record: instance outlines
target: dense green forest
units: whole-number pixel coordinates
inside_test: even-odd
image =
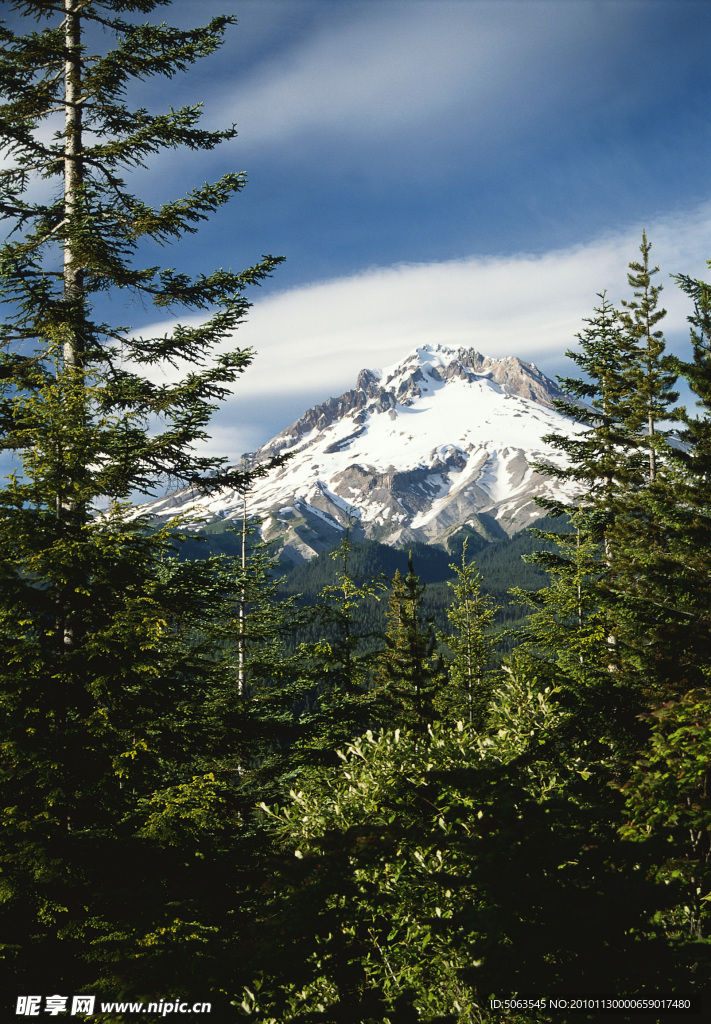
[[[417,576],[425,586],[420,607],[421,617],[443,631],[447,625],[447,610],[453,598],[451,583],[456,580],[456,565],[461,562],[463,545],[466,538],[468,556],[476,551],[476,565],[482,576],[481,591],[491,597],[496,609],[495,623],[501,633],[501,645],[509,650],[517,637],[515,632],[508,633],[514,625],[521,625],[529,612],[523,601],[512,593],[512,587],[534,592],[546,584],[547,576],[543,569],[523,558],[542,550],[554,550],[554,545],[540,536],[543,531],[553,529],[564,530],[566,522],[542,516],[534,531],[527,530],[503,540],[488,543],[475,534],[473,538],[454,537],[447,548],[418,542],[405,548],[396,548],[374,541],[352,542],[348,548],[348,571],[356,582],[380,580],[385,587],[398,570],[405,575],[411,555]],[[278,554],[271,571],[273,578],[281,581],[277,594],[296,597],[299,607],[318,606],[322,590],[334,584],[343,565],[340,546],[299,565],[279,564]],[[217,554],[239,557],[242,546],[242,526],[234,523],[227,529],[187,536],[178,546],[179,557],[201,559]],[[387,601],[381,589],[352,611],[360,633],[373,632],[375,644],[385,631]],[[258,526],[257,522],[248,524],[247,549],[252,551]],[[312,635],[324,627],[315,622],[311,628],[305,624],[298,635]]]
[[[1,644],[0,1000],[8,1016],[27,1014],[29,993],[66,997],[93,993],[95,1021],[158,1021],[166,1013],[101,1009],[102,1000],[210,1002],[210,1021],[264,1024],[442,1024],[446,1022],[599,1020],[604,997],[652,1001],[622,1008],[615,1019],[653,1022],[704,1019],[681,1011],[711,1005],[711,806],[709,790],[711,755],[711,285],[678,273],[692,331],[685,359],[665,353],[659,286],[646,235],[627,272],[627,297],[617,308],[604,293],[578,336],[560,407],[581,424],[578,436],[551,439],[567,456],[567,469],[542,468],[580,486],[577,503],[546,502],[538,531],[495,546],[404,551],[348,543],[282,580],[277,560],[259,543],[195,557],[177,523],[158,526],[132,506],[170,481],[208,491],[225,486],[249,491],[250,476],[202,453],[211,415],[252,360],[249,350],[222,351],[250,308],[247,293],[278,268],[279,257],[266,256],[245,271],[211,270],[195,278],[151,263],[152,244],[179,240],[241,191],[246,179],[233,173],[155,208],[129,192],[128,173],[165,149],[211,149],[236,132],[202,130],[197,107],[154,113],[127,104],[144,79],[180,73],[216,48],[234,19],[226,15],[190,31],[142,21],[162,0],[9,0],[14,26],[0,25],[1,124],[7,161],[0,173],[3,218],[0,416],[4,446],[19,466],[0,490]],[[173,315],[203,314],[158,337],[143,337],[108,317],[125,296]],[[549,999],[591,998],[585,1013],[550,1009]],[[697,409],[678,407],[677,380],[691,388]],[[65,121],[55,135],[47,130],[57,110]],[[490,1000],[518,1000],[503,1013]]]

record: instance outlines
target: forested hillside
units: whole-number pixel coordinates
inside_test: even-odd
[[[497,624],[508,624],[522,620],[527,613],[523,605],[509,593],[515,587],[533,591],[544,585],[548,577],[542,569],[523,559],[539,550],[552,550],[554,545],[540,537],[540,530],[563,527],[558,521],[544,517],[537,522],[536,532],[527,530],[498,542],[487,543],[474,532],[466,538],[468,555],[475,560],[482,577],[482,591],[493,598],[497,608]],[[416,543],[400,549],[375,542],[353,542],[350,546],[350,570],[356,580],[392,579],[397,569],[403,574],[407,572],[408,558],[412,554],[414,567],[421,581],[426,587],[423,597],[423,614],[426,619],[433,619],[439,628],[444,628],[447,608],[451,602],[452,593],[448,583],[456,578],[452,563],[461,561],[464,538],[459,537],[446,549],[440,546]],[[298,566],[276,564],[273,569],[274,579],[281,579],[280,594],[300,596],[302,605],[315,603],[322,588],[334,584],[338,570],[338,547]],[[233,524],[229,529],[188,537],[177,547],[181,558],[191,557],[197,560],[219,553],[236,557],[241,550],[241,529]],[[373,611],[380,633],[385,628],[385,612],[382,602],[373,601]],[[250,534],[249,547],[254,543],[254,536]]]
[[[674,283],[686,300],[692,336],[684,358],[666,354],[658,272],[644,234],[618,307],[603,293],[575,341],[558,406],[581,430],[547,439],[564,458],[539,470],[566,479],[579,496],[567,504],[547,498],[538,531],[501,544],[395,549],[349,543],[288,575],[246,529],[222,540],[225,554],[183,547],[184,523],[158,524],[134,505],[169,480],[209,492],[224,486],[249,494],[251,475],[203,452],[212,413],[252,360],[249,350],[224,350],[247,313],[251,288],[278,269],[279,257],[265,256],[248,269],[187,274],[154,264],[157,247],[188,234],[244,188],[244,176],[232,173],[155,207],[128,190],[129,171],[168,149],[210,150],[236,132],[201,129],[195,106],[151,114],[133,98],[150,76],[173,77],[216,49],[234,18],[216,16],[204,28],[180,29],[141,20],[167,6],[159,0],[10,0],[14,27],[2,26],[0,117],[8,162],[0,171],[6,237],[0,255],[5,320],[0,327],[0,426],[18,467],[0,490],[1,754],[0,1000],[6,1016],[68,1013],[73,995],[95,996],[96,1006],[73,1015],[97,1021],[162,1021],[157,1000],[210,1003],[211,1021],[265,1024],[423,1024],[600,1020],[611,998],[619,1021],[703,1020],[711,1008],[711,659],[711,285],[679,272]],[[134,302],[184,318],[158,337],[141,337],[124,325]],[[677,381],[685,381],[698,405],[691,411],[677,405]],[[501,644],[501,626],[518,628],[516,647]],[[55,191],[34,190],[37,177],[49,180]],[[280,457],[257,472],[280,473]],[[527,615],[512,623],[513,600]],[[572,1000],[589,1000],[573,1018]]]

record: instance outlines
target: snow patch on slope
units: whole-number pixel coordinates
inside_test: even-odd
[[[560,465],[561,455],[542,440],[546,434],[572,434],[577,427],[551,406],[560,393],[534,366],[513,358],[490,360],[471,350],[423,345],[396,364],[378,371],[360,371],[357,388],[304,413],[304,417],[247,459],[252,466],[278,452],[295,454],[280,470],[255,481],[249,495],[249,514],[262,516],[268,534],[290,537],[290,529],[302,530],[295,548],[301,558],[314,540],[304,541],[303,528],[288,526],[297,511],[299,520],[307,519],[309,536],[328,526],[324,544],[353,517],[364,534],[393,543],[408,539],[439,540],[467,522],[488,530],[494,522],[504,533],[516,532],[541,512],[531,503],[534,493],[561,494],[561,485],[552,477],[541,478],[529,464],[538,460]],[[204,517],[242,518],[242,494],[224,491],[198,501],[185,490],[146,506],[145,510],[165,515],[172,511],[191,512],[200,507]]]

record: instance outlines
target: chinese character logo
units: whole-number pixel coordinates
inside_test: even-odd
[[[95,1001],[95,996],[82,995],[78,995],[73,997],[71,1009],[71,1014],[75,1015],[79,1013],[93,1014]]]
[[[19,996],[16,1005],[16,1015],[20,1015],[35,1016],[39,1015],[42,996],[37,996]]]
[[[68,997],[59,995],[55,995],[46,997],[45,1006],[45,1012],[50,1014],[52,1016],[57,1016],[60,1012],[64,1013],[67,1008]]]

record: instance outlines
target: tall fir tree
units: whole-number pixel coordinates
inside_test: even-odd
[[[633,399],[639,406],[638,418],[641,426],[646,427],[645,443],[648,449],[648,482],[652,483],[656,480],[659,443],[658,433],[660,421],[668,420],[672,408],[679,396],[674,389],[676,374],[664,359],[665,343],[662,331],[654,329],[666,315],[666,310],[657,306],[662,287],[653,283],[652,279],[659,270],[658,266],[650,268],[649,256],[651,245],[644,231],[640,248],[641,260],[629,263],[628,283],[634,290],[634,299],[621,301],[624,311],[621,316],[622,323],[636,346],[639,368]]]
[[[233,18],[217,16],[204,28],[182,30],[134,20],[165,5],[164,0],[9,0],[13,26],[2,25],[0,129],[10,164],[0,171],[0,207],[9,229],[0,253],[0,287],[7,314],[0,328],[0,420],[4,444],[21,462],[0,493],[0,598],[2,737],[3,824],[0,857],[4,873],[2,992],[83,990],[90,985],[108,995],[202,992],[233,971],[240,915],[235,850],[243,825],[232,779],[242,711],[231,653],[221,643],[236,607],[215,564],[174,562],[171,534],[127,513],[126,502],[135,492],[148,493],[166,477],[203,489],[243,480],[226,462],[198,452],[211,413],[252,359],[249,350],[217,351],[243,319],[249,306],[245,291],[268,276],[280,260],[268,256],[242,273],[221,269],[193,279],[178,270],[139,265],[144,247],[189,235],[245,185],[244,175],[234,172],[154,209],[131,193],[123,177],[162,150],[211,150],[236,132],[201,130],[199,106],[154,114],[127,106],[126,95],[136,79],[171,77],[216,50]],[[127,296],[166,311],[204,312],[199,326],[179,325],[159,337],[143,338],[102,318],[105,297]],[[188,367],[176,383],[156,383],[156,372],[163,366]]]
[[[560,469],[548,466],[548,471],[581,486],[580,499],[569,508],[575,521],[575,557],[571,559],[570,596],[575,603],[575,587],[582,588],[574,564],[579,562],[581,550],[587,552],[586,595],[579,603],[581,608],[591,600],[598,609],[593,615],[599,626],[605,621],[607,632],[607,658],[598,650],[594,657],[579,655],[582,666],[606,663],[606,670],[615,677],[614,689],[620,697],[626,692],[634,704],[643,689],[649,689],[649,636],[643,636],[638,570],[630,571],[633,563],[640,564],[633,551],[644,553],[651,543],[651,508],[663,485],[662,477],[669,447],[659,421],[668,420],[677,394],[673,389],[676,376],[665,357],[663,333],[656,329],[666,312],[658,307],[660,288],[651,281],[658,268],[650,268],[649,256],[651,245],[643,232],[640,261],[629,264],[628,282],[634,290],[634,299],[623,301],[623,312],[618,312],[604,296],[587,328],[578,335],[580,351],[567,353],[585,374],[581,379],[563,378],[561,386],[573,400],[556,403],[561,410],[577,419],[584,428],[577,438],[553,437],[547,439],[568,456],[568,465]],[[555,593],[564,585],[565,549],[573,553],[572,538],[561,536],[558,541],[562,559],[549,565],[555,576],[555,588],[534,598],[538,605],[556,603]],[[560,635],[556,644],[562,661],[571,660]],[[561,502],[547,502],[553,512],[565,511]],[[589,548],[589,542],[602,546],[599,559]],[[573,619],[569,616],[571,640],[576,636]]]
[[[673,360],[666,356],[663,332],[656,327],[667,313],[658,306],[661,287],[652,282],[659,267],[650,267],[651,244],[643,232],[640,248],[641,260],[629,264],[628,283],[634,290],[634,299],[623,302],[622,322],[629,337],[634,343],[637,365],[632,401],[631,427],[639,434],[640,454],[646,449],[647,465],[637,485],[627,487],[619,497],[614,524],[608,537],[613,554],[612,570],[605,582],[606,597],[617,604],[620,642],[620,670],[645,689],[647,702],[653,704],[675,690],[677,682],[681,682],[679,668],[686,663],[679,641],[686,630],[654,595],[658,593],[657,571],[667,560],[668,524],[675,516],[680,494],[678,445],[670,440],[670,422],[677,415],[673,407],[679,395],[674,389],[678,373]]]
[[[654,330],[664,314],[657,307],[659,289],[652,285],[648,241],[643,235],[642,262],[630,264],[629,283],[637,290],[609,341],[612,362],[619,345],[619,368],[611,368],[612,400],[583,437],[614,443],[597,470],[589,447],[560,443],[573,462],[568,478],[591,481],[590,494],[582,496],[571,516],[574,533],[548,561],[553,583],[534,598],[539,606],[530,623],[536,640],[548,645],[561,687],[557,702],[575,712],[560,734],[567,750],[590,757],[594,775],[626,794],[628,811],[617,810],[620,835],[640,843],[640,856],[648,860],[648,877],[666,884],[671,901],[656,914],[660,936],[667,945],[669,962],[684,963],[691,979],[702,988],[708,957],[703,889],[707,875],[708,843],[707,775],[700,739],[708,708],[708,657],[701,652],[708,632],[708,487],[705,474],[709,436],[707,418],[671,410],[676,373],[686,373],[706,406],[711,304],[703,284],[682,278],[682,286],[696,299],[692,326],[694,363],[665,358],[661,332]],[[587,364],[588,378],[572,390],[579,397],[593,398],[604,383],[597,366]],[[673,418],[690,425],[681,443],[671,442],[659,421]]]
[[[628,812],[623,834],[639,843],[659,845],[656,876],[668,886],[682,887],[676,904],[659,917],[665,933],[680,944],[689,941],[689,959],[699,980],[709,978],[711,913],[708,900],[711,856],[711,814],[708,742],[711,699],[711,669],[708,656],[708,636],[711,623],[711,493],[708,485],[711,448],[711,285],[681,274],[675,279],[694,304],[690,317],[692,358],[665,359],[665,365],[685,377],[698,402],[696,414],[682,407],[673,411],[681,435],[661,450],[656,477],[650,485],[634,497],[634,517],[619,538],[619,569],[611,582],[633,597],[634,617],[630,616],[630,646],[635,652],[638,671],[645,679],[649,709],[642,717],[649,731],[645,743],[631,763],[622,782]]]
[[[620,530],[617,545],[624,556],[619,579],[613,581],[617,588],[633,595],[636,618],[636,646],[640,668],[650,680],[650,703],[680,698],[687,690],[708,684],[709,672],[706,650],[711,606],[708,553],[711,542],[709,474],[711,446],[709,415],[711,408],[711,288],[705,283],[680,274],[676,280],[694,304],[690,317],[692,358],[685,360],[675,356],[664,363],[686,379],[698,405],[696,414],[680,407],[668,415],[679,424],[679,435],[663,447],[654,484],[633,497],[625,530]]]
[[[443,668],[440,657],[436,652],[436,636],[432,625],[422,620],[422,598],[425,588],[414,571],[411,554],[408,561],[408,573],[404,580],[397,569],[393,579],[390,593],[384,649],[379,656],[373,681],[379,693],[380,706],[388,715],[388,723],[411,727],[421,736],[425,733],[428,725],[438,717],[435,705],[443,680]]]
[[[466,557],[467,544],[465,539],[462,549],[461,565],[453,562],[450,566],[457,578],[448,585],[452,588],[453,599],[447,611],[450,629],[440,634],[439,639],[452,654],[447,664],[448,682],[442,691],[438,702],[449,721],[461,720],[476,728],[483,726],[493,684],[493,677],[490,664],[498,639],[491,633],[497,609],[493,600],[482,591],[482,576],[475,564]]]
[[[543,553],[531,559],[552,573],[551,587],[529,598],[538,610],[531,623],[530,649],[547,650],[567,678],[575,701],[587,701],[598,722],[627,723],[637,706],[637,698],[620,682],[620,631],[614,598],[603,601],[601,586],[614,565],[611,534],[621,496],[644,480],[644,456],[640,455],[637,416],[634,397],[637,363],[635,341],[625,329],[618,311],[602,292],[599,305],[578,336],[579,349],[566,352],[583,373],[579,378],[558,378],[567,399],[555,401],[556,408],[580,424],[576,436],[550,435],[545,439],[567,457],[563,465],[542,464],[536,468],[569,483],[572,494],[569,500],[540,499],[539,503],[555,516],[567,516],[574,530],[545,534],[559,548],[555,554]],[[580,691],[581,684],[589,692],[585,698]]]
[[[617,671],[610,673],[610,660],[615,652],[610,649],[610,637],[613,626],[606,610],[601,604],[597,585],[607,568],[604,549],[595,535],[595,528],[588,525],[586,510],[570,512],[570,531],[558,533],[534,530],[534,534],[555,544],[555,550],[538,552],[525,559],[542,567],[549,575],[549,585],[537,591],[512,591],[517,599],[532,608],[527,624],[520,632],[519,657],[523,656],[535,665],[539,674],[560,691],[564,703],[580,712],[586,706],[588,716],[594,713],[595,722],[587,721],[583,730],[605,731],[611,717],[609,702],[603,696],[617,681]]]
[[[338,749],[377,722],[377,694],[371,687],[374,657],[373,644],[375,634],[362,619],[363,609],[379,601],[384,584],[381,578],[368,575],[358,578],[353,569],[353,548],[349,521],[340,545],[331,555],[335,567],[335,581],[322,586],[311,614],[320,634],[316,642],[304,642],[300,648],[301,660],[309,666],[314,698],[310,722],[304,719],[305,732],[301,745],[305,761],[336,763]]]
[[[258,523],[253,519],[240,533],[240,547],[244,546],[237,560],[224,556],[217,562],[224,564],[225,592],[236,596],[233,618],[226,622],[221,642],[225,658],[232,656],[231,675],[235,676],[241,706],[240,735],[233,736],[235,781],[245,806],[244,818],[254,824],[253,808],[258,801],[283,797],[292,785],[295,768],[293,750],[308,727],[302,720],[302,707],[314,684],[310,674],[304,671],[304,658],[294,639],[308,612],[298,607],[296,595],[285,596],[281,593],[282,567],[268,544],[255,540]]]
[[[570,507],[599,508],[595,524],[596,534],[603,544],[606,526],[610,522],[618,489],[638,480],[640,474],[636,432],[633,425],[634,415],[633,393],[636,380],[636,345],[624,329],[619,312],[603,293],[599,293],[600,304],[577,337],[579,349],[569,350],[565,353],[580,369],[583,376],[559,378],[561,388],[567,398],[553,401],[556,409],[580,424],[575,436],[549,435],[545,440],[568,457],[564,466],[545,464],[540,467],[546,473],[573,484],[577,495],[571,499]],[[566,508],[560,501],[548,500],[539,502],[554,514],[561,514]]]

